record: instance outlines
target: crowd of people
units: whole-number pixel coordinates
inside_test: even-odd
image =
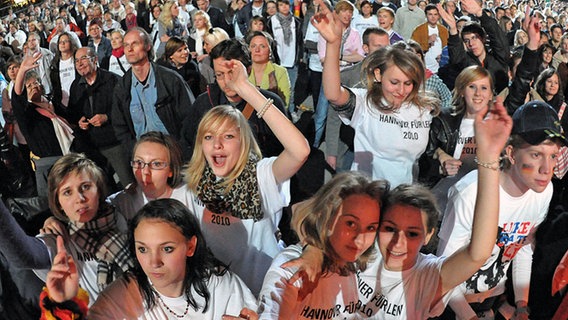
[[[559,319],[568,318],[568,276],[562,272],[568,265],[568,138],[568,115],[564,114],[568,101],[568,4],[560,1],[510,0],[353,0],[136,0],[44,0],[10,12],[0,22],[0,160],[0,317],[19,319],[309,319]]]

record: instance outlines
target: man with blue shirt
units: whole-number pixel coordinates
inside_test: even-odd
[[[136,27],[131,29],[124,37],[124,50],[127,61],[131,64],[131,68],[118,82],[114,90],[113,107],[111,118],[113,127],[117,137],[130,153],[136,140],[143,134],[150,131],[159,131],[170,135],[175,139],[180,141],[182,123],[187,115],[190,107],[195,99],[185,81],[175,72],[150,62],[150,56],[152,48],[152,42],[147,32],[141,28]]]

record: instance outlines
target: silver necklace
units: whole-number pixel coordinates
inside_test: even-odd
[[[188,313],[190,304],[186,297],[186,300],[187,303],[184,313],[180,315],[178,314],[168,307],[168,306],[162,299],[159,293],[156,290],[156,295],[162,304],[167,310],[169,312],[176,317],[180,319],[185,317]]]

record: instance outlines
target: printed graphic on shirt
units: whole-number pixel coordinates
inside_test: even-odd
[[[526,222],[511,222],[505,223],[498,228],[498,233],[496,245],[490,258],[470,279],[466,280],[466,285],[467,293],[478,293],[487,291],[497,286],[506,274],[508,268],[510,263],[517,253],[526,243],[527,238],[534,225],[532,222],[524,221]]]
[[[430,127],[431,121],[429,120],[419,120],[405,121],[397,118],[389,114],[381,114],[377,117],[379,117],[379,121],[384,123],[398,125],[401,129],[408,130],[403,132],[403,139],[408,140],[418,140],[420,136],[416,129],[422,129]]]

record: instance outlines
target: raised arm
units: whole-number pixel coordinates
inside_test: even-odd
[[[329,102],[335,105],[343,105],[347,103],[349,99],[349,94],[347,90],[341,86],[339,65],[342,34],[343,32],[343,27],[336,13],[329,10],[322,0],[315,0],[313,4],[319,6],[319,12],[311,18],[311,22],[321,35],[326,41],[326,56],[323,65],[322,84],[324,89],[324,93]]]
[[[284,148],[282,152],[274,163],[272,169],[277,182],[282,182],[288,179],[297,172],[306,160],[310,151],[309,145],[307,141],[300,131],[290,122],[286,116],[270,103],[268,99],[262,95],[256,87],[249,82],[246,70],[243,64],[237,60],[225,61],[227,68],[232,69],[225,77],[226,84],[252,106],[256,110],[258,115],[263,118]]]
[[[523,28],[528,34],[529,40],[524,49],[522,59],[518,66],[514,77],[509,89],[509,93],[505,101],[505,105],[510,115],[513,114],[518,107],[525,103],[526,94],[530,91],[533,79],[536,78],[540,61],[538,50],[540,43],[540,23],[537,17],[529,15],[530,9],[527,9],[527,14],[523,24]]]
[[[471,239],[470,243],[456,252],[445,260],[441,272],[441,294],[444,294],[470,277],[477,271],[490,256],[494,245],[498,230],[499,202],[499,160],[500,154],[506,143],[512,129],[512,120],[503,105],[502,99],[498,99],[489,112],[479,112],[476,117],[474,126],[477,146],[478,174],[477,196],[475,206]]]
[[[21,64],[18,72],[16,78],[14,85],[14,90],[17,95],[21,95],[23,93],[25,85],[24,82],[26,72],[35,68],[39,66],[38,62],[42,56],[41,52],[38,52],[31,56],[26,54]]]

